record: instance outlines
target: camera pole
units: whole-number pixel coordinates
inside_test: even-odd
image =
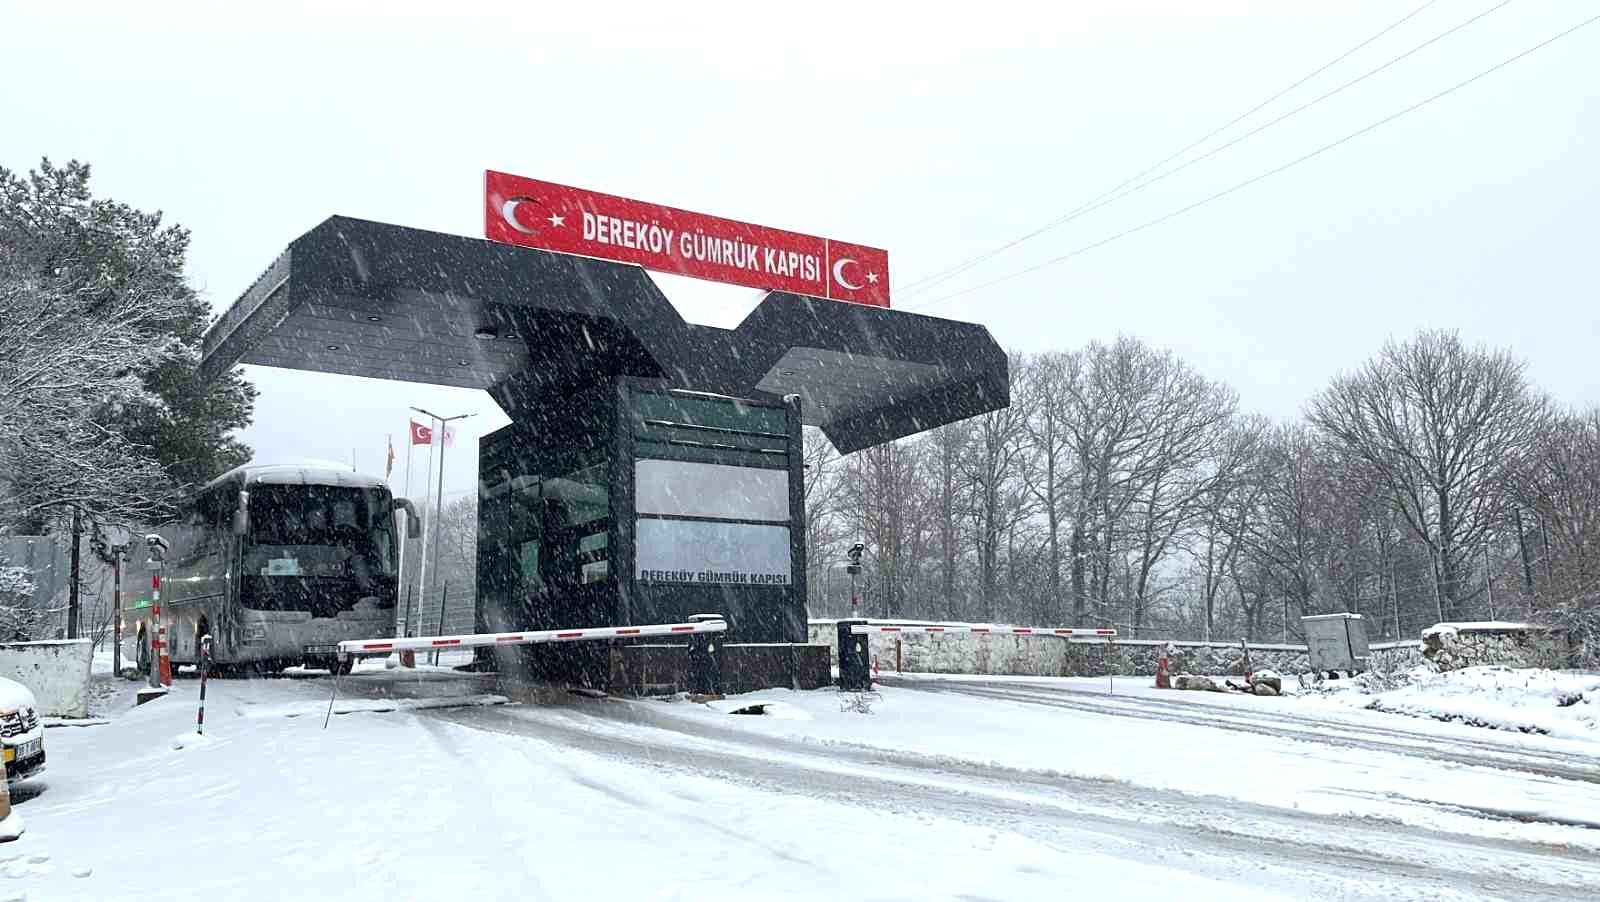
[[[861,570],[861,557],[865,549],[864,543],[857,542],[847,551],[848,559],[847,569],[851,578],[851,617],[856,618],[859,613],[859,597],[857,589],[857,580]]]
[[[121,649],[123,640],[122,625],[122,587],[121,580],[123,559],[127,548],[126,544],[113,544],[110,549],[113,555],[114,608],[113,615],[113,674],[118,680],[122,678]]]
[[[159,633],[161,626],[160,587],[160,569],[161,565],[159,561],[151,561],[149,565],[151,570],[152,584],[152,622],[147,637],[151,648],[149,676],[149,685],[153,688],[161,688],[159,658],[161,651]]]
[[[152,623],[148,638],[151,643],[150,672],[150,687],[159,688],[171,684],[170,666],[165,638],[165,626],[161,613],[160,583],[164,557],[169,545],[158,533],[145,536],[149,551],[148,566],[152,575]]]

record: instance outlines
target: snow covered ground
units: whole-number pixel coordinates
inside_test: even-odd
[[[1364,692],[1360,681],[1348,682],[1328,695],[1338,702],[1372,710],[1447,721],[1500,730],[1541,734],[1600,743],[1600,674],[1567,673],[1540,669],[1515,669],[1498,666],[1479,666],[1437,674],[1420,667],[1406,676],[1407,685],[1380,693]]]
[[[684,899],[929,899],[1150,898],[1177,893],[1188,899],[1582,899],[1600,894],[1600,813],[1600,762],[1592,743],[1490,731],[1347,708],[1330,699],[1176,698],[1122,680],[1110,697],[1104,681],[910,678],[880,689],[868,715],[845,710],[836,691],[759,693],[713,704],[568,698],[552,705],[508,704],[492,683],[443,671],[389,672],[379,664],[343,681],[330,728],[322,729],[331,683],[324,678],[210,682],[205,740],[192,735],[197,682],[182,679],[169,697],[132,710],[128,683],[105,700],[106,725],[48,731],[49,772],[12,790],[28,834],[0,848],[0,900],[377,898]],[[766,715],[730,713],[769,701]]]

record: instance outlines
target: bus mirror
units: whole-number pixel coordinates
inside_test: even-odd
[[[394,498],[391,509],[396,510],[404,509],[407,514],[407,522],[406,537],[412,539],[420,538],[421,533],[421,520],[412,502],[404,498]]]
[[[247,534],[249,526],[249,491],[239,491],[238,504],[233,514],[232,523],[232,529],[235,535],[243,536]]]

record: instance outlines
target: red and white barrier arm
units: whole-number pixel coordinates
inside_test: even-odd
[[[504,646],[509,645],[599,640],[726,632],[728,624],[720,619],[701,622],[562,630],[552,630],[408,638],[393,638],[341,641],[338,646],[340,656],[405,651]]]
[[[990,625],[954,624],[869,623],[865,625],[858,624],[851,627],[851,633],[856,635],[874,633],[965,633],[981,635],[999,635],[1115,638],[1118,632],[1114,629],[1084,628],[1037,628]]]

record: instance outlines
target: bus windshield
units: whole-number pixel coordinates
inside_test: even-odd
[[[395,576],[395,544],[387,493],[377,489],[314,485],[266,485],[253,487],[250,500],[250,532],[243,554],[243,575],[254,576],[317,578],[338,577],[369,583],[378,577]]]

